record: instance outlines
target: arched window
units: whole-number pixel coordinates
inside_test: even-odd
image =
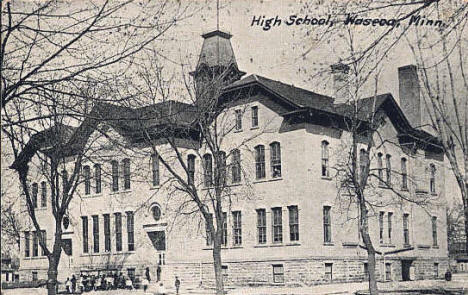
[[[321,146],[321,173],[322,177],[329,177],[329,143],[326,141],[322,141]]]
[[[391,185],[391,155],[387,154],[386,157],[386,178],[387,186],[390,187]]]
[[[259,145],[255,147],[255,161],[256,175],[256,179],[261,179],[265,178],[265,149],[263,145]]]
[[[212,186],[213,182],[212,183],[213,179],[212,173],[213,174],[212,160],[212,156],[209,154],[205,154],[203,157],[204,178],[204,183],[205,187],[209,187]]]
[[[131,185],[131,174],[130,163],[130,159],[127,158],[123,160],[123,171],[124,185],[124,189],[130,189]]]
[[[379,152],[377,155],[377,163],[378,171],[379,185],[382,186],[384,185],[383,168],[383,154]]]
[[[101,166],[100,164],[96,164],[94,165],[95,181],[95,192],[96,194],[101,193]]]
[[[402,180],[401,187],[403,190],[407,190],[408,188],[407,164],[407,159],[403,157],[402,159],[401,157],[401,172]]]
[[[232,151],[232,176],[232,181],[233,183],[237,183],[241,181],[241,158],[240,151],[237,149],[236,149]]]
[[[91,192],[90,174],[90,167],[87,165],[83,167],[83,174],[85,190],[85,195],[89,195]]]
[[[156,204],[151,207],[151,213],[153,218],[156,222],[160,220],[162,216],[162,212],[160,206],[157,204]]]
[[[431,193],[435,193],[436,191],[436,183],[435,179],[436,175],[436,168],[434,164],[430,164],[430,191]]]
[[[153,154],[152,156],[151,154],[151,160],[152,178],[152,185],[154,186],[158,186],[160,183],[159,163],[159,157],[157,154]]]
[[[116,192],[117,191],[119,190],[119,165],[117,161],[115,160],[114,159],[111,163],[112,167],[112,191]]]
[[[364,178],[367,178],[366,169],[368,162],[368,157],[367,152],[365,149],[361,149],[360,151],[359,160],[359,164],[360,168],[359,169],[359,173],[361,180],[362,182]]]
[[[188,183],[193,185],[194,184],[195,170],[195,155],[188,155],[187,160],[188,179]]]
[[[272,177],[274,178],[281,177],[281,152],[280,143],[278,142],[274,142],[270,144],[270,155],[271,165]]]

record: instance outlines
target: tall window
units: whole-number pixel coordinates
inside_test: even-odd
[[[233,243],[236,247],[236,245],[241,245],[242,243],[242,218],[241,211],[234,211],[232,212],[233,220]]]
[[[114,192],[119,190],[119,165],[117,161],[113,160],[111,163],[112,167],[112,191],[114,191]]]
[[[290,206],[288,207],[289,215],[289,221],[290,237],[290,241],[299,241],[299,224],[298,207],[296,206]]]
[[[332,281],[333,277],[333,264],[331,263],[325,263],[325,279],[330,282]]]
[[[402,158],[401,161],[401,172],[402,180],[401,187],[403,190],[407,190],[408,188],[407,164],[407,160],[406,158]]]
[[[383,161],[382,159],[383,155],[382,153],[378,153],[377,156],[378,175],[379,181],[379,186],[383,186],[384,185],[383,168]]]
[[[100,164],[96,164],[94,165],[95,179],[95,193],[97,194],[101,193],[101,166]]]
[[[276,243],[281,243],[283,242],[282,223],[282,209],[283,208],[280,207],[276,208],[272,208],[273,216],[273,242]]]
[[[92,217],[93,225],[93,249],[94,253],[99,253],[99,218],[97,215],[93,215]]]
[[[232,151],[232,181],[233,183],[237,183],[241,181],[241,158],[240,151],[237,149],[236,149]]]
[[[25,231],[24,233],[25,237],[25,244],[24,248],[25,250],[24,254],[25,252],[25,257],[30,257],[30,233],[29,231]]]
[[[38,248],[38,233],[37,231],[33,231],[32,233],[33,237],[33,248],[32,255],[33,257],[37,257],[39,255]]]
[[[331,229],[331,207],[329,206],[324,206],[323,209],[323,217],[324,237],[324,242],[326,243],[330,243],[332,242]]]
[[[159,161],[159,157],[157,154],[153,154],[152,156],[151,154],[151,160],[152,178],[152,185],[154,186],[158,186],[160,183]]]
[[[81,217],[82,221],[82,237],[83,249],[83,253],[87,253],[89,252],[88,239],[89,230],[88,227],[88,218],[87,216],[83,216]]]
[[[38,185],[37,183],[33,183],[32,186],[31,199],[33,207],[33,208],[37,208],[38,206]]]
[[[195,155],[188,155],[187,161],[188,177],[188,183],[193,185],[194,184],[195,170]]]
[[[430,164],[430,191],[431,193],[435,193],[436,191],[436,182],[435,178],[436,174],[436,168],[434,164]]]
[[[255,147],[255,158],[256,174],[256,178],[259,179],[265,178],[265,149],[263,145],[259,145]]]
[[[321,165],[322,167],[321,172],[322,177],[329,177],[329,143],[326,141],[322,141],[321,146]]]
[[[204,170],[204,183],[205,187],[209,187],[212,186],[213,182],[213,176],[212,161],[212,157],[210,154],[206,154],[203,156]]]
[[[236,122],[235,128],[237,131],[242,130],[242,111],[240,110],[235,110],[235,124]]]
[[[392,185],[391,176],[391,155],[386,154],[386,178],[387,186],[391,187],[390,186]]]
[[[270,153],[271,163],[272,177],[274,178],[281,177],[281,152],[280,143],[278,142],[274,142],[270,144]]]
[[[90,167],[86,165],[86,166],[83,167],[83,174],[85,190],[85,194],[88,195],[90,194],[91,190],[91,185],[90,180],[91,182],[90,171]]]
[[[124,189],[130,189],[131,185],[131,174],[130,163],[130,159],[127,158],[123,160],[123,165]]]
[[[379,213],[379,240],[381,244],[384,242],[384,216],[385,212],[381,211]]]
[[[267,236],[266,233],[267,229],[266,224],[266,210],[264,209],[257,209],[257,231],[258,243],[261,244],[265,244],[267,240]]]
[[[122,217],[121,213],[114,213],[115,223],[116,244],[116,251],[122,251]]]
[[[225,212],[223,212],[223,227],[221,241],[222,239],[222,244],[223,246],[227,246],[227,235],[228,237],[227,230],[227,213]]]
[[[109,214],[105,214],[103,215],[104,223],[104,232],[105,250],[106,252],[110,252],[111,251],[111,247],[110,224],[110,216]]]
[[[128,251],[133,251],[135,250],[134,231],[134,214],[132,211],[128,211],[130,212],[127,212],[127,237],[128,247]]]
[[[226,155],[224,151],[220,151],[217,153],[218,159],[218,164],[215,164],[215,174],[215,178],[216,185],[226,184]]]
[[[438,245],[437,230],[437,217],[433,216],[431,219],[432,223],[432,234],[433,246],[437,246]]]
[[[360,152],[360,156],[359,163],[360,167],[359,174],[361,178],[361,182],[362,181],[368,176],[364,174],[367,166],[368,159],[367,152],[365,149],[361,149]]]
[[[409,245],[410,244],[409,231],[409,214],[405,213],[404,215],[403,213],[403,227],[404,243],[405,245]]]
[[[387,215],[387,219],[388,225],[387,223],[388,230],[387,228],[388,232],[388,241],[391,245],[392,241],[392,222],[393,214],[392,212],[388,212]]]
[[[258,108],[257,106],[253,106],[251,109],[252,128],[257,127],[258,127]]]
[[[45,244],[43,245],[47,246],[47,237],[46,232],[45,230],[41,230],[40,235],[40,243]],[[44,248],[41,247],[41,255],[44,256],[46,255]]]
[[[392,276],[391,271],[391,263],[385,263],[385,279],[386,281],[390,281],[392,280],[391,277]]]
[[[47,205],[47,186],[45,181],[42,181],[41,184],[41,207],[46,207]]]

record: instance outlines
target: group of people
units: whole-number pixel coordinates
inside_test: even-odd
[[[97,291],[98,290],[125,289],[133,289],[135,285],[131,277],[125,276],[121,273],[118,276],[116,272],[115,274],[101,275],[85,275],[81,274],[78,279],[74,275],[66,280],[65,285],[67,293],[81,293],[93,290]]]

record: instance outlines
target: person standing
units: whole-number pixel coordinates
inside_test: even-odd
[[[67,279],[65,283],[66,291],[66,293],[71,293],[71,282],[69,278],[67,276]]]
[[[76,283],[77,281],[75,275],[72,275],[71,284],[72,288],[71,292],[72,290],[72,293],[75,293],[76,291]]]
[[[177,294],[179,294],[180,282],[180,281],[176,275],[175,280],[176,295]]]
[[[156,270],[157,274],[157,281],[158,283],[161,279],[161,273],[162,271],[160,263],[158,263],[157,268],[157,272]]]

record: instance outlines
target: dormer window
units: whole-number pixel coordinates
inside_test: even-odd
[[[281,177],[281,152],[280,143],[278,142],[274,142],[270,144],[270,151],[271,165],[272,177],[275,178]]]
[[[435,192],[436,194],[436,183],[435,179],[436,173],[436,168],[434,164],[430,164],[430,192],[434,194]]]
[[[90,167],[86,165],[86,166],[83,167],[83,173],[84,183],[85,191],[85,195],[89,195],[91,192],[90,174]]]
[[[123,160],[123,165],[124,189],[128,190],[131,186],[131,176],[130,163],[130,159],[127,158]]]
[[[238,131],[242,130],[242,111],[240,110],[235,110],[235,130]]]
[[[254,106],[251,108],[251,112],[252,128],[258,127],[259,122],[258,119],[258,106]]]
[[[115,160],[114,159],[111,163],[112,169],[112,192],[113,190],[115,192],[119,190],[119,166],[117,161]]]
[[[401,189],[403,190],[407,190],[408,188],[408,184],[407,167],[407,160],[406,158],[402,158],[401,161],[401,174],[402,178]]]
[[[321,146],[321,173],[322,177],[329,177],[329,143],[326,141],[322,141]]]

